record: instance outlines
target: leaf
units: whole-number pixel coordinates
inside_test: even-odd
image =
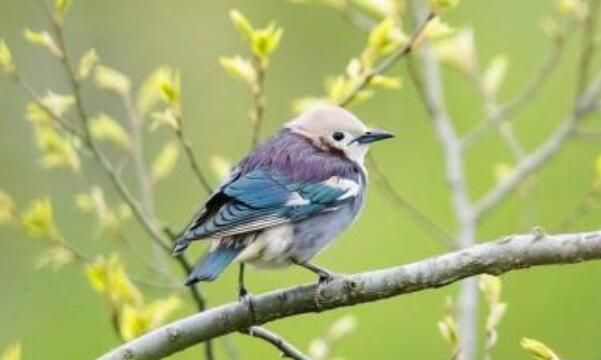
[[[45,126],[36,126],[36,135],[38,147],[42,155],[40,162],[43,167],[48,168],[68,168],[77,174],[80,170],[80,159],[73,145],[69,139],[61,135],[55,129]]]
[[[83,80],[87,78],[93,69],[99,62],[99,58],[97,53],[95,49],[90,49],[82,56],[79,62],[77,75],[79,80]]]
[[[254,29],[248,20],[240,11],[236,9],[232,9],[229,13],[230,18],[232,22],[236,28],[246,40],[250,41],[253,37]]]
[[[73,252],[62,246],[56,246],[51,248],[42,254],[38,259],[36,263],[36,268],[39,269],[47,268],[48,267],[54,270],[56,270],[68,264],[73,262],[75,260],[75,256]]]
[[[222,180],[226,178],[230,174],[233,167],[232,163],[228,160],[222,156],[218,155],[212,155],[209,159],[209,165],[215,174],[217,175],[218,179]]]
[[[21,360],[22,356],[22,347],[20,343],[15,343],[7,348],[0,356],[0,360]]]
[[[283,28],[279,27],[274,23],[270,23],[266,28],[257,30],[253,34],[251,48],[254,54],[261,59],[266,60],[278,47],[280,43],[281,39],[283,35]]]
[[[52,205],[49,198],[36,199],[31,206],[26,210],[25,210],[21,216],[21,222],[28,235],[37,238],[44,238],[61,244],[63,240],[59,233],[54,221]]]
[[[333,344],[339,341],[343,338],[347,336],[351,333],[355,331],[358,325],[358,321],[356,316],[348,315],[341,318],[334,322],[328,331],[326,335],[326,340],[329,344]]]
[[[45,106],[51,111],[54,116],[60,117],[66,113],[75,105],[76,101],[75,97],[71,95],[63,95],[55,93],[52,91],[48,91],[47,95],[46,95],[41,99],[41,103]]]
[[[66,15],[71,6],[72,2],[72,0],[55,0],[54,3],[55,16],[59,23],[63,23]]]
[[[166,109],[162,112],[155,112],[151,114],[152,122],[150,129],[152,132],[161,126],[164,125],[174,130],[178,130],[180,128],[180,124],[178,120],[174,115],[171,109]]]
[[[96,85],[100,88],[107,90],[112,91],[119,95],[124,96],[129,92],[130,88],[130,81],[128,77],[119,71],[109,67],[100,65],[96,67],[95,74],[95,79]]]
[[[129,135],[117,121],[105,114],[99,114],[90,120],[90,130],[92,137],[98,140],[107,142],[123,150],[127,151],[131,151],[131,139]]]
[[[548,347],[540,341],[528,338],[522,338],[520,344],[524,350],[526,350],[534,358],[538,360],[559,360],[560,358]]]
[[[61,50],[58,46],[53,38],[47,31],[37,32],[33,31],[27,28],[24,32],[24,36],[26,40],[32,44],[43,47],[49,51],[53,55],[59,58],[63,58],[63,54]]]
[[[507,57],[502,55],[496,55],[491,61],[489,65],[485,71],[482,78],[482,85],[483,91],[487,94],[491,96],[495,96],[497,94],[498,90],[504,79],[506,74],[508,63]]]
[[[474,38],[473,30],[470,27],[462,30],[452,37],[441,40],[436,43],[436,52],[441,62],[447,65],[453,66],[463,73],[471,73],[475,70],[476,60]]]
[[[174,143],[167,143],[163,148],[157,156],[151,166],[152,179],[155,183],[167,177],[173,170],[177,162],[178,156],[178,146]]]
[[[130,280],[126,273],[125,268],[118,254],[112,254],[108,260],[101,256],[85,266],[85,273],[88,280],[93,289],[99,293],[107,295],[112,304],[132,304],[139,307],[143,302],[143,298],[142,294],[136,286]]]
[[[16,216],[16,207],[14,201],[11,196],[4,192],[0,190],[0,224],[4,224],[10,222],[14,220]]]
[[[168,65],[162,65],[150,74],[144,82],[138,92],[136,102],[138,111],[145,116],[162,98],[163,95],[161,89],[163,83],[170,81],[173,71]]]
[[[459,0],[430,0],[430,5],[433,11],[437,12],[441,12],[450,10],[454,8],[459,5]]]
[[[402,82],[401,78],[397,77],[392,77],[380,75],[376,75],[370,80],[370,85],[381,88],[391,90],[396,90],[402,88]]]
[[[15,65],[14,65],[11,52],[6,43],[4,39],[0,39],[0,69],[8,74],[12,74],[15,70]]]
[[[236,78],[244,82],[249,85],[255,84],[257,77],[257,73],[254,67],[251,62],[239,56],[233,57],[223,57],[219,58],[219,62],[222,67],[231,75]]]
[[[165,299],[157,300],[147,306],[140,306],[136,307],[128,304],[125,305],[120,315],[120,332],[123,338],[128,341],[133,339],[163,324],[168,316],[174,311],[181,306],[181,300],[174,296]]]

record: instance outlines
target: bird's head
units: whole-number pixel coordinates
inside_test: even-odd
[[[362,164],[371,143],[391,138],[395,135],[382,130],[368,128],[354,115],[350,112],[340,107],[334,106],[319,106],[305,112],[286,124],[286,128],[311,140],[312,144],[323,150],[344,155],[349,159],[358,163]]]

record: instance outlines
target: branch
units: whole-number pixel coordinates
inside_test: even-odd
[[[250,112],[251,128],[251,149],[254,149],[258,145],[260,138],[260,132],[266,105],[265,92],[265,80],[267,67],[267,63],[263,60],[254,55],[253,59],[257,75],[256,83],[251,87],[251,93],[253,100],[253,107]]]
[[[477,218],[481,218],[494,208],[518,185],[530,174],[545,164],[557,153],[561,150],[562,146],[574,133],[580,121],[587,115],[596,110],[601,90],[601,71],[596,78],[580,97],[576,104],[552,135],[541,145],[534,151],[519,162],[511,173],[500,182],[496,187],[491,190],[475,205],[473,217]]]
[[[465,278],[485,273],[499,275],[510,271],[544,265],[568,264],[601,259],[601,231],[556,235],[543,235],[539,233],[509,236],[500,240],[479,245],[406,265],[341,277],[323,285],[311,284],[270,292],[252,298],[252,313],[246,303],[238,302],[223,305],[172,323],[155,330],[115,349],[99,358],[99,360],[149,360],[160,359],[205,341],[253,326],[301,314],[318,312],[380,300],[401,295],[445,286]]]
[[[184,131],[184,124],[180,115],[175,119],[178,123],[178,127],[174,131],[177,138],[179,142],[183,149],[188,161],[190,167],[194,173],[196,178],[200,184],[203,189],[209,194],[213,191],[212,187],[210,183],[202,171],[195,156],[191,145],[189,141],[185,136]]]
[[[489,129],[511,119],[522,108],[534,99],[540,92],[558,65],[569,38],[575,28],[576,21],[571,21],[567,26],[560,38],[554,40],[553,45],[547,56],[536,72],[534,76],[521,92],[516,95],[510,100],[503,104],[499,105],[495,112],[491,114],[489,118],[481,121],[479,125],[465,134],[462,141],[464,147],[469,147]]]
[[[347,97],[340,101],[338,105],[343,107],[346,106],[353,101],[357,94],[367,86],[375,76],[385,72],[399,60],[404,57],[410,54],[416,45],[418,39],[420,39],[430,21],[435,18],[436,15],[432,12],[427,14],[413,33],[407,43],[393,52],[388,57],[383,60],[375,67],[366,74],[347,96]]]
[[[282,351],[282,357],[290,358],[297,360],[311,360],[310,358],[280,336],[270,331],[265,328],[257,326],[253,326],[247,330],[243,332],[253,337],[256,337],[264,340],[270,343],[277,348]]]

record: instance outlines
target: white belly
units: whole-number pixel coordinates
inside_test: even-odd
[[[236,261],[248,263],[259,268],[271,268],[287,266],[291,264],[290,259],[290,251],[292,247],[293,233],[293,226],[289,224],[282,224],[263,231],[256,235],[249,235],[249,238],[244,240],[249,242],[248,246],[237,256]]]

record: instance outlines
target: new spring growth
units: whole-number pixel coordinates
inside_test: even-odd
[[[481,86],[484,92],[487,96],[492,97],[496,96],[501,85],[505,77],[507,70],[508,64],[508,60],[506,56],[502,55],[496,55],[491,61],[489,65],[484,72],[482,76],[482,80]]]
[[[178,147],[176,143],[171,142],[166,144],[159,153],[153,162],[151,166],[151,178],[154,183],[164,179],[172,172],[176,165],[179,154]]]
[[[541,342],[533,339],[527,338],[522,338],[520,343],[521,347],[529,353],[534,359],[539,360],[561,360],[551,349]]]
[[[245,16],[239,11],[233,8],[229,13],[231,21],[242,36],[249,44],[252,52],[260,61],[262,63],[266,65],[270,56],[277,48],[281,40],[283,33],[283,28],[279,27],[275,22],[270,22],[265,28],[254,28]]]
[[[63,24],[67,13],[71,6],[72,2],[71,0],[55,0],[54,3],[54,11],[53,16],[55,20],[58,24]]]
[[[14,201],[11,196],[4,192],[0,190],[0,224],[5,224],[11,222],[16,219],[16,207]]]
[[[454,8],[459,4],[459,0],[430,0],[430,6],[432,10],[438,13],[449,10]]]
[[[586,2],[582,0],[557,0],[557,7],[560,13],[566,15],[573,16],[579,20],[583,20],[587,17],[588,13],[588,7]]]
[[[21,360],[22,354],[22,347],[20,343],[15,343],[7,348],[0,356],[0,360]]]
[[[82,56],[79,62],[76,75],[78,80],[81,81],[85,80],[90,74],[93,69],[99,62],[99,57],[95,49],[90,49]]]
[[[128,341],[142,334],[163,324],[169,315],[181,306],[181,300],[173,295],[164,299],[160,299],[147,304],[141,291],[136,287],[127,274],[123,263],[118,254],[113,254],[107,260],[103,257],[98,257],[92,262],[86,265],[85,272],[89,282],[93,289],[99,293],[107,296],[112,311],[116,317],[119,334],[124,340]]]
[[[63,54],[61,50],[57,44],[52,36],[46,31],[36,32],[29,29],[24,30],[24,36],[26,40],[32,44],[42,47],[49,51],[52,55],[58,58],[63,58]]]
[[[497,327],[506,311],[508,305],[500,300],[501,296],[502,284],[500,278],[492,275],[480,275],[479,286],[480,290],[483,294],[488,306],[488,311],[485,328],[486,330],[487,338],[486,347],[488,351],[496,345],[498,336]]]
[[[0,39],[0,70],[8,74],[14,74],[16,68],[13,62],[12,56],[11,52],[6,43],[4,39]]]
[[[98,87],[106,90],[111,91],[121,96],[125,96],[129,93],[130,89],[130,81],[128,77],[122,73],[112,68],[106,66],[98,65],[95,70],[95,82]]]
[[[331,357],[334,347],[343,339],[356,330],[358,323],[357,318],[351,315],[347,315],[334,322],[330,327],[324,337],[315,339],[311,343],[309,347],[309,353],[312,359],[317,360],[325,360]]]
[[[64,243],[64,239],[60,234],[54,220],[52,205],[49,198],[44,198],[35,200],[28,209],[25,210],[21,215],[21,224],[29,236],[36,238],[45,239],[58,244]]]
[[[238,55],[231,57],[220,57],[219,62],[226,72],[246,84],[253,94],[260,92],[260,77],[267,69],[269,62],[269,58],[277,48],[281,40],[283,33],[283,29],[272,22],[264,28],[254,28],[245,16],[236,9],[230,11],[230,18],[235,27],[240,33],[249,46],[252,54],[252,59],[247,59]]]
[[[442,338],[451,346],[453,354],[453,358],[456,358],[460,351],[460,336],[456,320],[454,316],[455,310],[453,301],[451,297],[447,297],[445,303],[445,309],[444,314],[442,320],[438,321],[437,324],[439,332]]]
[[[473,30],[471,28],[467,28],[460,31],[451,37],[443,39],[437,42],[435,46],[436,53],[439,59],[443,64],[451,66],[463,73],[468,74],[472,74],[476,68],[476,56]]]
[[[122,222],[131,217],[131,209],[125,204],[120,205],[116,208],[110,207],[105,198],[103,190],[97,186],[93,186],[89,192],[77,194],[75,198],[76,205],[83,213],[95,215],[102,229],[113,233],[118,231]]]
[[[103,113],[95,116],[90,120],[90,132],[93,138],[97,140],[106,142],[121,150],[128,152],[131,150],[131,138],[122,126],[113,118]]]

